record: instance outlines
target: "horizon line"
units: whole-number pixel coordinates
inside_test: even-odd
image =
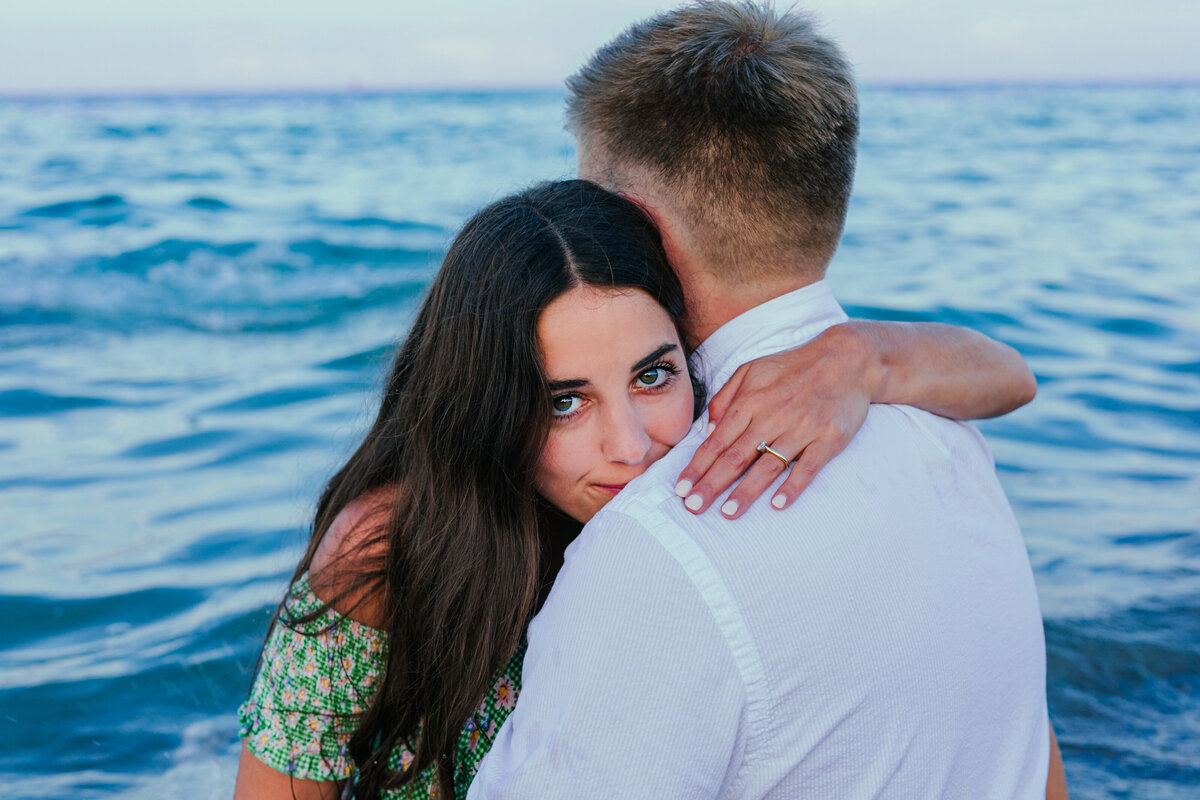
[[[160,87],[29,89],[0,89],[0,100],[83,99],[140,99],[293,96],[376,96],[414,94],[458,94],[547,93],[566,90],[562,84],[467,84],[388,86],[370,87],[354,83],[336,86],[224,87]],[[1126,77],[1052,78],[909,79],[891,80],[859,80],[858,84],[861,89],[904,90],[1043,88],[1180,88],[1200,86],[1200,75],[1195,76],[1130,78]]]

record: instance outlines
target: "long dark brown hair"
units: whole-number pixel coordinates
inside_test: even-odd
[[[684,309],[681,286],[666,262],[658,231],[637,206],[584,180],[543,184],[490,205],[467,222],[451,246],[408,335],[392,363],[378,416],[357,450],[328,483],[318,505],[310,543],[294,578],[310,569],[315,551],[338,514],[352,502],[381,493],[392,506],[386,525],[379,526],[359,557],[338,561],[340,595],[383,597],[389,650],[382,680],[348,744],[356,769],[354,795],[372,800],[412,779],[435,763],[442,796],[453,798],[453,758],[460,733],[520,641],[525,626],[560,565],[562,548],[580,528],[540,500],[534,488],[535,468],[547,438],[552,410],[535,331],[540,314],[554,299],[578,285],[637,288],[654,297],[678,324]],[[416,756],[403,772],[389,768],[389,755],[402,744]]]

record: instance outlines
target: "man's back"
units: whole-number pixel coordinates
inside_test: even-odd
[[[1049,745],[1044,696],[1045,658],[1040,614],[1026,551],[983,441],[972,428],[905,407],[874,406],[860,435],[789,509],[779,512],[759,502],[734,525],[713,514],[693,518],[661,487],[685,464],[694,445],[678,448],[647,476],[648,485],[604,512],[645,526],[660,513],[671,521],[656,531],[659,544],[687,564],[714,616],[737,614],[725,636],[747,688],[742,779],[728,785],[730,797],[1037,797],[1044,791]]]
[[[986,446],[974,428],[902,406],[875,406],[854,442],[783,512],[759,502],[734,523],[713,513],[693,517],[671,491],[671,482],[699,444],[703,418],[674,450],[607,504],[573,544],[547,604],[531,625],[521,699],[485,762],[471,797],[538,797],[552,787],[576,797],[972,797],[1042,797],[1049,755],[1043,631],[1029,561]],[[700,350],[715,388],[743,361],[805,341],[843,316],[824,284],[816,284],[754,309],[718,331]]]

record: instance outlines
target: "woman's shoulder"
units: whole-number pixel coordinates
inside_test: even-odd
[[[308,572],[308,583],[315,595],[340,614],[370,627],[383,628],[387,624],[385,589],[381,580],[388,543],[389,525],[396,494],[395,488],[390,486],[374,490],[357,498],[346,505],[335,518],[315,551]]]

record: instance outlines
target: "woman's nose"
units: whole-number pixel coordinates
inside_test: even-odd
[[[649,452],[652,443],[640,415],[633,404],[625,404],[611,410],[605,421],[604,441],[604,454],[609,460],[628,464],[637,464],[644,460]]]

